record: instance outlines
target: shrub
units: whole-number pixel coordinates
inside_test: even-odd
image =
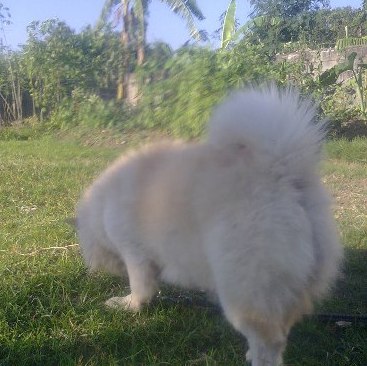
[[[320,98],[320,105],[323,115],[329,118],[332,123],[336,125],[336,126],[342,122],[347,122],[351,120],[358,119],[360,118],[360,112],[355,100],[356,96],[353,88],[349,86],[333,85],[333,86],[323,90],[323,92]]]
[[[193,138],[200,136],[209,117],[212,109],[229,91],[249,83],[260,82],[272,77],[274,67],[263,54],[261,48],[257,46],[249,46],[243,43],[229,51],[215,52],[207,49],[191,47],[181,49],[170,59],[164,64],[165,74],[160,68],[159,73],[166,76],[152,82],[148,81],[152,79],[151,70],[149,79],[144,78],[144,71],[142,75],[141,80],[144,90],[139,106],[132,117],[129,125],[140,128],[157,128],[174,135]]]
[[[76,89],[73,93],[71,98],[64,99],[55,111],[51,115],[49,123],[51,127],[64,129],[77,126],[81,126],[93,128],[103,128],[114,127],[123,125],[125,112],[123,106],[112,100],[106,101],[94,94],[85,94]]]

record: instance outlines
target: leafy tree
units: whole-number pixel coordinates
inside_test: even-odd
[[[346,38],[346,28],[348,31],[348,37],[359,37],[367,35],[367,25],[364,13],[364,11],[360,9],[354,9],[350,7],[342,7],[344,8],[326,9],[322,9],[314,13],[307,30],[307,36],[310,44],[314,46],[321,45],[333,47],[338,39]]]
[[[116,79],[118,72],[118,64],[117,51],[119,47],[119,41],[117,35],[111,32],[102,34],[97,33],[88,28],[79,34],[75,34],[65,23],[55,19],[42,22],[32,22],[28,28],[28,40],[24,48],[24,62],[29,84],[29,90],[34,101],[35,106],[41,118],[47,115],[59,105],[65,97],[70,97],[75,90],[83,90],[87,93],[99,92],[116,88]]]
[[[267,48],[270,59],[282,48],[282,44],[289,42],[293,42],[302,41],[308,38],[308,33],[312,27],[311,25],[316,14],[322,9],[328,8],[329,4],[328,0],[250,0],[253,10],[251,14],[252,19],[247,27],[248,31],[246,35],[249,42],[255,44],[260,44]]]
[[[22,120],[23,114],[23,97],[25,93],[25,81],[21,61],[21,57],[20,53],[10,52],[3,48],[0,52],[0,124],[6,124],[12,121]]]
[[[249,43],[263,45],[268,51],[270,57],[281,51],[283,47],[286,43],[298,43],[298,48],[301,45],[315,49],[322,47],[334,47],[338,39],[345,39],[347,30],[347,38],[353,43],[352,38],[359,38],[367,35],[367,13],[362,9],[355,9],[347,7],[331,9],[326,7],[319,7],[311,4],[309,10],[298,13],[295,10],[291,12],[288,7],[282,10],[277,10],[272,14],[279,14],[272,16],[270,10],[263,14],[253,18],[240,29],[244,34]],[[362,42],[354,40],[357,45]],[[289,14],[297,14],[292,16]]]
[[[130,72],[132,68],[132,62],[130,58],[130,54],[136,55],[137,64],[140,65],[144,62],[145,57],[146,37],[148,6],[151,0],[106,0],[100,18],[98,26],[101,29],[107,22],[114,11],[118,22],[122,23],[121,40],[121,47],[123,52],[121,71],[117,96],[117,99],[121,99],[127,96],[127,86]],[[197,29],[195,23],[195,18],[201,20],[205,18],[197,5],[196,0],[165,0],[164,2],[171,8],[173,12],[182,17],[186,22],[191,37],[197,40],[202,40],[206,39],[205,33]]]
[[[20,75],[19,63],[19,59],[18,55],[9,51],[6,43],[4,27],[11,23],[10,20],[11,17],[9,9],[0,1],[0,125],[13,120],[22,120],[22,88],[21,90],[22,79]]]
[[[111,14],[115,11],[117,22],[122,22],[123,26],[122,33],[122,38],[128,39],[133,43],[137,53],[138,65],[144,61],[144,48],[146,44],[146,36],[148,9],[151,0],[106,0],[100,16],[98,27],[102,27],[107,24]],[[200,41],[206,38],[205,33],[197,29],[194,19],[203,20],[204,16],[198,6],[195,0],[165,0],[163,1],[175,13],[185,20],[191,37],[196,40]]]
[[[329,7],[329,0],[250,0],[250,3],[253,8],[251,15],[252,18],[265,15],[275,17],[287,18],[296,17],[303,13],[318,10],[324,8]]]

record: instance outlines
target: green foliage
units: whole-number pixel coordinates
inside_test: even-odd
[[[320,107],[323,115],[327,116],[330,121],[331,134],[340,134],[342,123],[360,119],[360,111],[358,107],[355,103],[355,92],[353,87],[350,84],[345,86],[341,85],[333,85],[323,90],[323,92],[320,98]]]
[[[144,92],[135,114],[129,123],[142,128],[158,128],[170,133],[186,137],[197,137],[202,133],[204,126],[210,115],[213,106],[217,104],[230,90],[241,87],[250,83],[259,83],[270,79],[279,78],[280,74],[277,66],[272,65],[262,51],[261,47],[248,45],[242,42],[231,50],[223,52],[214,52],[207,49],[191,47],[181,49],[162,66],[158,67],[159,74],[163,72],[165,76],[159,80],[144,85]]]
[[[357,54],[356,52],[351,52],[353,53],[349,54],[346,61],[338,64],[322,73],[319,78],[320,83],[325,86],[329,86],[336,83],[336,82],[338,78],[343,72],[348,71],[352,71],[354,68],[354,64]]]
[[[343,139],[336,139],[329,142],[326,146],[327,150],[327,154],[330,158],[335,159],[342,159],[351,163],[355,162],[366,163],[367,150],[366,139],[364,138],[356,138],[352,141],[348,140],[341,138]]]
[[[213,106],[225,96],[230,89],[242,87],[248,83],[255,83],[271,80],[281,84],[289,83],[297,85],[303,92],[316,95],[321,99],[326,113],[337,115],[338,119],[354,115],[355,110],[346,105],[337,102],[338,107],[334,109],[329,87],[343,70],[351,70],[354,76],[356,92],[360,94],[361,106],[360,115],[365,113],[364,64],[360,63],[353,68],[349,63],[339,65],[315,79],[316,70],[308,70],[301,56],[300,62],[276,62],[275,56],[278,52],[296,47],[298,52],[324,41],[333,42],[344,33],[344,24],[348,23],[352,41],[359,31],[362,35],[366,29],[362,11],[349,8],[335,9],[318,8],[326,3],[322,1],[283,2],[266,0],[252,1],[258,5],[257,15],[235,32],[237,26],[235,18],[236,1],[230,0],[223,20],[222,51],[196,47],[184,47],[174,53],[167,44],[159,43],[145,46],[145,62],[138,66],[135,47],[121,48],[121,37],[106,23],[103,27],[87,28],[79,33],[74,32],[67,24],[56,19],[31,23],[28,29],[28,40],[20,52],[0,51],[0,125],[35,115],[42,121],[49,121],[48,125],[65,128],[69,126],[111,126],[161,129],[167,132],[188,137],[199,136]],[[133,80],[138,79],[139,105],[135,109],[113,101],[125,70],[123,62],[127,57],[132,60],[128,68]],[[149,0],[135,0],[129,9],[134,11],[134,22],[142,20],[141,14],[147,14]],[[110,0],[105,2],[106,20],[121,2]],[[192,7],[190,11],[199,19],[203,16],[198,9],[195,1],[186,1],[181,6]],[[172,9],[181,9],[176,1],[166,1]],[[132,42],[139,42],[136,33]]]
[[[245,33],[245,39],[249,44],[260,45],[266,50],[269,59],[273,59],[275,55],[281,48],[281,44],[289,41],[289,39],[282,37],[282,31],[285,26],[285,22],[282,18],[278,17],[274,17],[266,15],[262,15],[252,19],[245,24],[245,26],[240,30]]]
[[[296,17],[301,14],[307,12],[330,6],[328,0],[265,0],[250,0],[250,3],[253,8],[252,17],[255,17],[263,15],[278,16],[278,17],[287,18]]]
[[[335,47],[338,51],[342,51],[346,49],[347,47],[356,46],[363,46],[367,45],[367,36],[363,37],[351,37],[339,39],[337,41]]]
[[[345,27],[348,27],[350,39],[363,36],[367,36],[366,21],[366,14],[364,10],[347,7],[331,9],[327,7],[327,2],[321,1],[283,1],[255,0],[253,2],[254,10],[252,14],[252,18],[240,31],[245,34],[248,41],[253,44],[263,44],[268,50],[268,54],[272,56],[278,52],[281,52],[283,47],[290,43],[299,43],[313,49],[318,49],[322,47],[333,47],[338,39],[345,38]]]
[[[29,90],[41,118],[48,115],[67,97],[71,95],[74,89],[82,89],[89,92],[98,91],[115,87],[118,64],[118,40],[117,35],[110,33],[101,34],[88,29],[77,35],[63,22],[53,19],[41,23],[33,22],[28,28],[29,39],[24,49],[24,62],[29,83]]]
[[[19,127],[12,126],[0,128],[0,141],[28,141],[38,139],[43,135],[46,135],[43,126],[38,125],[26,124]]]
[[[269,57],[272,57],[281,50],[283,44],[289,42],[297,42],[301,40],[306,41],[308,37],[310,28],[310,24],[315,17],[315,14],[323,8],[328,7],[330,1],[324,0],[304,0],[300,1],[288,0],[250,0],[253,10],[250,17],[254,20],[258,19],[258,22],[250,22],[249,42],[256,44],[263,44],[268,50]]]
[[[4,49],[5,50],[0,50],[0,125],[5,124],[9,121],[21,120],[23,116],[21,108],[21,90],[24,90],[26,82],[22,60],[20,53],[10,52]]]
[[[213,75],[217,75],[218,71],[216,61],[216,54],[208,50],[202,50],[194,48],[188,48],[180,51],[172,58],[167,61],[163,66],[166,73],[165,77],[155,82],[145,85],[144,93],[138,107],[138,111],[131,123],[142,128],[156,128],[161,129],[176,135],[180,134],[186,136],[198,136],[202,132],[203,124],[207,118],[211,107],[223,94],[223,86],[218,78],[215,80]]]
[[[340,74],[346,71],[350,71],[353,76],[360,104],[360,109],[363,117],[366,117],[367,104],[366,99],[366,94],[365,69],[367,68],[367,64],[360,62],[355,62],[357,56],[357,52],[352,52],[347,56],[347,60],[343,63],[337,65],[326,71],[320,75],[319,79],[322,85],[327,86],[335,83]]]
[[[47,125],[53,128],[67,129],[77,126],[93,128],[101,128],[122,127],[124,123],[124,115],[126,119],[126,114],[121,105],[117,103],[113,100],[105,101],[95,94],[86,94],[81,90],[77,89],[73,91],[71,98],[65,98],[51,114],[49,123]]]
[[[141,85],[144,87],[145,85],[162,79],[167,77],[168,73],[166,63],[173,57],[174,53],[171,47],[167,43],[161,42],[154,42],[156,43],[149,44],[146,49],[146,53],[147,57],[145,61],[143,66],[137,67],[136,72]]]
[[[324,47],[334,47],[339,39],[344,39],[346,35],[346,26],[348,30],[348,38],[355,38],[367,35],[367,31],[365,19],[366,15],[364,11],[360,9],[354,9],[350,7],[341,7],[343,8],[327,9],[321,9],[310,14],[308,18],[308,23],[304,30],[304,36],[311,48]]]

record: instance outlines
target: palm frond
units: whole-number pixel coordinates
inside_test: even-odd
[[[201,31],[197,28],[195,24],[194,17],[198,18],[200,20],[204,19],[204,17],[197,5],[195,0],[160,0],[169,6],[173,12],[180,16],[186,23],[187,27],[192,38],[198,41],[206,41],[205,33]]]
[[[195,17],[199,20],[204,20],[205,18],[205,17],[199,8],[197,3],[196,0],[187,0],[183,2],[185,2],[187,7],[194,16]]]
[[[108,22],[109,18],[110,18],[115,6],[116,6],[121,2],[118,0],[106,0],[104,4],[101,12],[99,17],[97,21],[97,29],[100,29],[104,27]]]

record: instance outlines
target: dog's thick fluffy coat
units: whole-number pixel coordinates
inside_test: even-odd
[[[278,365],[282,363],[282,355],[290,328],[302,315],[311,311],[313,302],[325,295],[336,276],[342,253],[334,221],[330,211],[329,197],[321,184],[317,169],[324,132],[322,123],[315,124],[315,107],[310,101],[302,100],[297,91],[290,89],[281,92],[274,87],[237,92],[215,110],[209,125],[206,141],[199,143],[165,142],[149,146],[118,160],[101,175],[86,192],[78,207],[77,221],[82,253],[89,267],[121,275],[126,267],[132,292],[128,296],[109,299],[106,305],[137,310],[151,299],[156,291],[159,280],[190,288],[203,289],[216,294],[227,320],[247,338],[253,366]]]

